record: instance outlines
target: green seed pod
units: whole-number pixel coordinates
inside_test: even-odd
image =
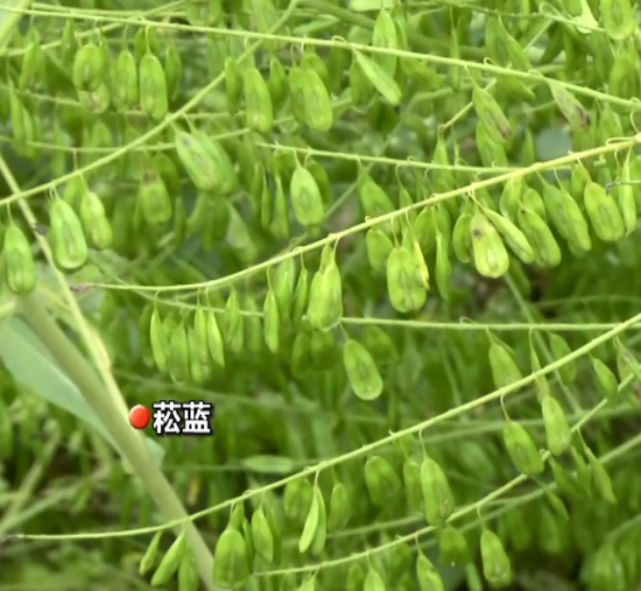
[[[547,216],[557,231],[568,243],[572,247],[579,251],[586,252],[590,250],[592,246],[588,224],[575,200],[564,190],[545,182],[543,192],[543,197]]]
[[[225,196],[237,190],[239,181],[229,154],[219,142],[214,140],[205,133],[201,131],[194,131],[193,136],[200,144],[209,158],[212,166],[215,170],[215,176],[218,180],[218,184],[214,188]]]
[[[602,361],[591,356],[592,368],[593,370],[600,388],[609,404],[612,408],[616,408],[619,395],[619,384],[613,371]]]
[[[318,515],[318,523],[311,546],[310,551],[312,555],[318,557],[324,552],[327,536],[327,516],[326,507],[323,495],[319,487],[315,487],[314,492],[315,498],[317,498],[319,512]]]
[[[475,135],[476,147],[483,165],[489,168],[496,167],[507,167],[509,164],[507,155],[504,147],[502,144],[495,142],[488,127],[485,123],[481,122],[476,126]]]
[[[37,279],[34,259],[29,242],[25,234],[20,227],[10,222],[6,230],[4,239],[5,276],[7,285],[12,293],[16,295],[27,295],[35,289]]]
[[[366,234],[366,247],[368,259],[371,266],[374,270],[383,273],[386,271],[388,258],[394,247],[390,238],[383,232],[377,228],[370,228]]]
[[[298,545],[299,553],[303,554],[311,547],[319,527],[320,513],[320,503],[316,488],[314,488],[312,492],[312,500],[309,509],[299,541]]]
[[[289,93],[291,100],[292,113],[298,123],[305,124],[307,119],[305,109],[306,102],[305,99],[305,84],[306,78],[300,66],[294,66],[289,69],[288,82]]]
[[[439,559],[442,564],[450,566],[463,566],[471,561],[471,555],[467,541],[463,533],[459,530],[449,525],[447,525],[438,532]]]
[[[245,101],[247,126],[254,131],[261,133],[267,133],[272,129],[274,120],[273,108],[268,86],[259,70],[254,67],[248,67],[244,69],[243,78],[243,92]]]
[[[88,257],[88,249],[81,222],[75,211],[66,201],[56,198],[51,205],[50,212],[50,235],[52,247],[52,253],[57,266],[62,270],[71,271],[79,268],[84,265]]]
[[[453,512],[455,505],[455,500],[446,476],[439,464],[432,458],[425,456],[421,465],[421,486],[423,494],[424,508],[424,514],[428,524],[435,526],[444,524]]]
[[[475,110],[480,120],[485,125],[492,142],[499,143],[505,142],[511,138],[512,134],[512,130],[509,122],[498,103],[488,91],[480,87],[475,85],[472,92],[472,99]]]
[[[503,431],[503,438],[506,449],[511,460],[517,470],[523,474],[530,476],[542,473],[544,469],[544,465],[540,454],[531,436],[523,426],[509,419],[504,426]]]
[[[365,483],[371,502],[378,507],[383,507],[393,500],[400,491],[402,486],[399,477],[393,467],[385,458],[376,455],[369,457],[365,464],[363,473]]]
[[[530,187],[526,187],[522,196],[522,206],[533,211],[535,213],[542,219],[547,222],[547,212],[544,200],[539,192]],[[517,222],[518,220],[518,210],[517,212]]]
[[[325,132],[330,130],[333,124],[333,112],[331,98],[327,89],[323,81],[317,71],[308,66],[303,63],[302,68],[304,79],[304,90],[303,94],[305,118],[306,122],[312,130]]]
[[[313,498],[313,488],[308,479],[299,479],[290,482],[285,486],[283,498],[283,509],[285,517],[297,525],[303,526],[309,513]]]
[[[390,213],[395,210],[393,203],[388,195],[380,186],[370,179],[366,179],[358,183],[358,192],[359,200],[365,216],[373,218],[382,216]]]
[[[195,556],[191,548],[188,548],[181,560],[178,569],[178,591],[197,591],[200,583]]]
[[[594,477],[594,481],[599,492],[605,501],[611,504],[617,504],[617,500],[613,490],[610,478],[606,470],[590,449],[586,447],[585,452],[587,458]]]
[[[551,350],[556,361],[558,361],[566,357],[572,353],[572,351],[566,340],[562,337],[554,333],[550,333],[549,335]],[[559,375],[563,383],[568,384],[573,383],[578,372],[578,368],[575,360],[565,361],[564,363],[558,370]]]
[[[227,105],[228,111],[230,115],[234,115],[238,112],[240,100],[243,93],[243,77],[237,60],[229,56],[225,61],[225,82]]]
[[[490,278],[497,278],[503,276],[509,270],[509,256],[500,235],[494,226],[484,214],[478,209],[473,216],[471,223],[471,231],[474,260],[475,266],[480,275]]]
[[[471,225],[473,217],[472,213],[464,212],[458,217],[453,229],[452,238],[452,248],[457,259],[462,263],[467,264],[472,260],[473,246],[472,248]]]
[[[445,586],[438,571],[427,557],[420,551],[419,551],[416,563],[416,575],[420,590],[421,591],[445,591]]]
[[[166,584],[175,574],[186,551],[186,530],[182,530],[164,555],[152,577],[151,582],[151,586],[160,586]]]
[[[277,112],[283,104],[289,93],[287,74],[281,62],[276,56],[272,55],[270,58],[269,75],[267,83],[275,113]]]
[[[250,572],[247,545],[243,536],[238,530],[228,527],[221,535],[217,542],[214,555],[213,580],[216,585],[222,588],[237,588],[245,584],[250,576]]]
[[[395,50],[399,50],[399,41],[396,26],[392,17],[389,11],[385,9],[381,9],[375,21],[372,36],[372,43],[373,47]],[[390,77],[394,78],[396,70],[398,59],[395,54],[381,53],[375,53],[372,57]]]
[[[401,89],[394,79],[377,63],[373,59],[358,51],[354,50],[353,54],[364,75],[383,98],[388,103],[392,106],[396,106],[400,104],[402,97],[402,93]]]
[[[103,82],[104,67],[103,58],[99,48],[95,43],[89,42],[78,50],[73,63],[72,78],[73,85],[78,91],[89,92],[96,92]]]
[[[620,98],[630,100],[638,96],[641,86],[639,79],[634,74],[634,69],[638,60],[638,55],[635,47],[632,43],[631,45],[624,45],[621,52],[617,54],[609,70],[608,83],[608,90],[611,95]],[[628,110],[613,104],[613,107],[626,113]]]
[[[595,232],[600,239],[605,242],[615,242],[623,238],[626,232],[621,213],[616,203],[612,197],[606,193],[605,189],[600,185],[591,181],[586,187],[584,193],[584,202],[587,215]]]
[[[601,0],[600,5],[600,14],[606,34],[612,41],[619,42],[623,41],[632,36],[635,31],[635,25],[632,6],[629,0]]]
[[[328,531],[334,532],[339,530],[346,526],[349,521],[352,512],[351,501],[348,489],[342,482],[335,482],[333,486],[330,498],[330,505],[328,519]]]
[[[557,266],[561,263],[562,256],[560,248],[545,220],[532,210],[526,207],[520,207],[517,213],[517,222],[534,251],[535,257],[535,263],[539,266],[549,268]]]
[[[483,568],[483,574],[486,580],[493,586],[501,587],[506,586],[511,582],[513,575],[509,558],[506,553],[500,538],[493,532],[484,528],[481,535],[480,543],[481,557]]]
[[[552,457],[550,457],[549,462],[552,469],[554,480],[557,486],[561,492],[569,496],[579,499],[585,498],[585,494],[578,482],[576,478],[571,475]]]
[[[190,354],[186,327],[179,321],[169,334],[168,368],[170,377],[175,384],[184,384],[189,381],[190,373]]]
[[[383,382],[381,376],[374,360],[371,354],[362,344],[357,341],[352,339],[347,339],[343,346],[343,363],[351,389],[358,398],[366,401],[373,400],[379,397],[383,390]]]
[[[521,230],[509,220],[505,218],[493,211],[487,209],[483,212],[498,231],[505,243],[523,263],[528,264],[534,262],[534,252],[526,237]]]
[[[589,130],[591,123],[591,118],[587,111],[579,101],[564,87],[556,83],[550,83],[550,88],[554,99],[563,115],[567,120],[571,127],[576,132],[583,132]]]
[[[166,76],[164,70],[160,61],[156,55],[150,51],[147,51],[140,61],[139,68],[139,93],[140,107],[143,112],[152,119],[158,121],[164,118],[168,112],[168,93]]]
[[[180,54],[172,38],[165,40],[166,45],[165,49],[164,68],[168,99],[173,100],[177,95],[181,88],[183,80],[183,66]],[[221,0],[209,0],[216,2]]]
[[[514,355],[510,348],[500,339],[496,336],[488,332],[490,343],[488,351],[489,360],[494,384],[495,388],[500,389],[520,380],[523,376],[515,360]]]
[[[138,103],[139,93],[138,70],[137,64],[133,53],[128,49],[124,48],[120,53],[116,61],[113,74],[113,86],[114,92],[112,97],[119,108],[126,109],[132,108]]]
[[[323,202],[319,187],[311,173],[301,165],[297,165],[292,175],[290,185],[290,197],[294,214],[299,223],[304,226],[315,226],[320,224],[324,220],[325,211]]]
[[[320,270],[313,276],[309,292],[309,301],[307,309],[307,318],[312,328],[322,331],[329,331],[340,323],[343,315],[342,282],[339,267],[332,261],[325,270]]]
[[[193,333],[194,343],[194,356],[190,350],[190,358],[195,357],[192,361],[197,361],[200,366],[209,367],[210,357],[207,340],[208,336],[207,331],[207,314],[204,308],[198,305],[194,315]]]
[[[403,482],[409,507],[412,512],[419,514],[423,514],[423,496],[420,475],[420,467],[418,463],[411,459],[407,459],[403,465]]]
[[[448,301],[450,292],[450,281],[452,273],[452,268],[448,250],[448,244],[442,233],[437,232],[436,241],[436,253],[435,276],[437,289],[443,300]]]
[[[401,313],[405,313],[418,310],[424,306],[427,298],[427,293],[424,285],[419,282],[419,269],[414,249],[410,250],[403,246],[393,248],[388,257],[386,270],[389,300],[393,307]]]
[[[309,272],[304,266],[301,270],[294,290],[292,308],[291,319],[294,326],[298,326],[300,323],[305,312],[308,307],[310,286],[309,277]]]
[[[274,553],[275,545],[274,536],[272,532],[266,516],[262,508],[260,507],[252,513],[251,524],[251,529],[254,551],[269,564],[274,563]]]
[[[516,215],[525,187],[524,182],[522,177],[513,177],[506,182],[502,191],[499,202],[499,209],[501,214],[506,218],[514,223],[516,220]]]
[[[546,434],[547,446],[550,452],[554,455],[560,455],[566,451],[570,446],[572,435],[563,409],[558,401],[553,396],[545,396],[541,402],[542,413]]]
[[[157,531],[154,535],[142,558],[139,565],[139,572],[140,576],[146,575],[153,567],[155,563],[159,548],[163,531]]]
[[[45,63],[46,58],[43,50],[41,46],[38,42],[32,42],[27,48],[22,59],[22,65],[19,76],[18,83],[18,88],[23,91],[34,88],[45,78]]]
[[[143,171],[141,178],[138,194],[138,204],[141,209],[142,216],[146,223],[153,226],[163,224],[171,220],[173,216],[173,206],[166,186],[162,178],[153,167]]]
[[[270,351],[274,354],[278,353],[280,344],[280,326],[281,322],[276,297],[271,287],[266,294],[263,306],[263,332],[265,343]]]
[[[219,188],[222,182],[221,175],[212,158],[203,144],[194,135],[184,132],[178,132],[175,138],[175,145],[178,156],[189,177],[197,188],[203,191],[211,191]]]

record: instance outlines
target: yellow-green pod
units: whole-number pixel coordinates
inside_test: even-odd
[[[139,68],[139,97],[141,111],[151,118],[158,121],[164,118],[168,112],[168,93],[166,76],[162,64],[156,55],[150,51],[147,51],[140,61]]]
[[[503,438],[506,449],[512,462],[519,472],[525,475],[530,476],[541,474],[545,468],[540,454],[531,436],[523,426],[514,421],[508,420],[504,426],[503,431]]]
[[[485,578],[492,586],[501,587],[507,586],[511,581],[513,576],[510,560],[498,535],[490,530],[484,528],[482,532],[480,541],[481,559],[483,567],[483,574]]]
[[[499,233],[494,226],[483,213],[477,210],[473,216],[471,223],[471,233],[474,261],[476,269],[482,276],[490,278],[497,278],[502,276],[509,270],[509,255]]]
[[[96,92],[103,82],[104,68],[103,58],[99,48],[94,42],[89,42],[78,50],[74,60],[72,72],[72,81],[74,86],[78,91],[89,92]]]
[[[547,445],[550,452],[554,455],[560,455],[570,448],[572,434],[566,418],[565,413],[559,402],[552,396],[545,396],[541,402],[542,413],[546,435]]]
[[[8,287],[13,294],[18,295],[26,295],[30,293],[35,289],[36,283],[36,274],[35,263],[30,244],[25,234],[20,227],[12,223],[7,228],[5,233],[4,240],[5,275]]]
[[[103,203],[96,193],[92,191],[86,191],[81,198],[80,211],[80,217],[82,224],[84,233],[90,245],[98,250],[102,250],[110,247],[113,242],[113,231],[110,223],[106,215]]]
[[[397,495],[401,488],[401,481],[394,468],[387,459],[381,456],[375,455],[368,458],[364,466],[363,473],[365,483],[370,499],[374,505],[381,507],[385,506]]]
[[[244,72],[243,77],[243,90],[245,102],[247,126],[254,131],[261,133],[267,133],[272,129],[274,120],[273,106],[271,101],[271,97],[268,86],[259,70],[254,67],[247,67]]]
[[[156,225],[163,224],[172,219],[173,213],[173,206],[165,184],[161,176],[152,167],[143,171],[138,193],[138,200],[144,220],[150,225]]]
[[[52,246],[52,254],[57,266],[63,270],[70,271],[80,268],[88,259],[88,249],[81,221],[72,207],[66,201],[56,198],[50,206],[50,226],[49,230]]]
[[[585,188],[584,195],[584,203],[587,215],[595,232],[600,239],[605,242],[614,242],[620,240],[625,236],[626,230],[621,213],[615,201],[612,196],[607,194],[604,188],[600,185],[594,182],[589,182]]]
[[[420,470],[421,486],[423,494],[424,508],[424,515],[429,525],[438,526],[444,524],[452,513],[455,507],[455,500],[446,475],[438,463],[431,458],[426,456],[423,460]]]
[[[321,223],[324,219],[325,211],[322,197],[319,187],[311,173],[301,165],[297,165],[292,175],[290,183],[290,194],[291,202],[295,217],[302,226],[315,226]]]
[[[305,106],[304,105],[305,119],[310,128],[319,131],[329,131],[333,124],[333,112],[331,98],[326,87],[318,73],[312,68],[303,66],[302,71],[305,78],[304,92],[303,94]]]
[[[213,580],[215,584],[221,588],[226,589],[239,588],[246,583],[251,575],[247,544],[242,534],[236,529],[229,527],[223,531],[218,539],[214,553]]]
[[[133,53],[127,49],[123,49],[120,53],[116,61],[113,74],[113,97],[117,105],[124,109],[131,108],[137,105],[139,96],[138,77],[138,67]]]
[[[343,346],[343,362],[350,386],[356,397],[362,400],[369,401],[374,400],[382,394],[383,390],[383,381],[374,359],[369,351],[359,342],[353,339],[348,339]]]

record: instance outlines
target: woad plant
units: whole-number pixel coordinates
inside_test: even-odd
[[[7,0],[0,9],[0,531],[0,589],[238,591],[480,591],[484,589],[630,591],[641,586],[640,360],[641,175],[639,2],[628,0],[224,0],[39,2]],[[204,437],[166,430],[133,429],[127,413],[133,405],[199,402],[213,407],[213,432]]]

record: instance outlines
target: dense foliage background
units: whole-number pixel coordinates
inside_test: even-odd
[[[226,0],[37,2],[6,0],[0,12],[0,178],[0,540],[0,590],[212,589],[366,591],[519,589],[631,591],[641,585],[641,479],[639,475],[639,329],[641,160],[637,155],[640,84],[638,3],[627,0],[510,0],[486,2],[433,0]],[[163,400],[204,400],[215,404],[214,437],[160,436],[130,428],[127,408]]]

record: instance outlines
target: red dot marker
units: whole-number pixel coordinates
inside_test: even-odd
[[[145,406],[141,405],[136,405],[130,410],[129,415],[129,420],[132,427],[138,430],[144,429],[148,425],[150,421],[150,412]]]

